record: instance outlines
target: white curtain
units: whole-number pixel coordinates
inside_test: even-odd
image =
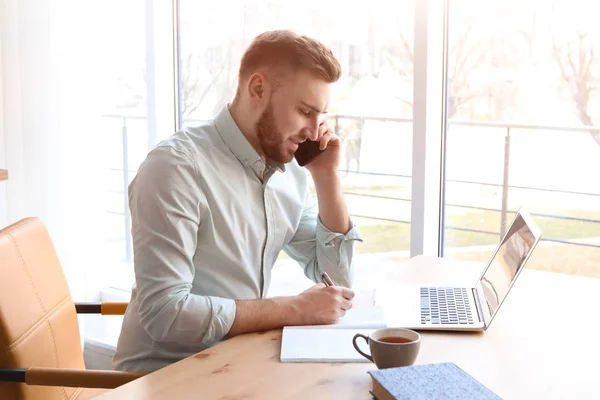
[[[75,300],[94,299],[104,281],[95,279],[100,276],[103,262],[104,244],[102,218],[106,209],[103,201],[102,134],[99,128],[101,111],[99,101],[101,71],[98,62],[102,29],[110,29],[110,23],[101,24],[94,9],[103,3],[73,0],[0,0],[0,167],[9,169],[9,180],[0,184],[0,223],[4,226],[25,217],[34,216],[41,218],[48,228]]]

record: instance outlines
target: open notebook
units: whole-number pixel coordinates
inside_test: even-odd
[[[350,310],[346,314],[337,324],[331,325],[299,326],[284,327],[283,331],[280,360],[282,362],[370,362],[362,356],[353,348],[352,339],[357,332],[367,335],[374,330],[386,327],[383,311],[380,306],[372,304],[363,304]],[[357,297],[362,294],[357,292]]]

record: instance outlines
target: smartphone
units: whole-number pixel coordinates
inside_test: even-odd
[[[319,149],[320,142],[318,141],[307,140],[299,144],[294,156],[300,166],[304,166],[310,162],[324,151]]]

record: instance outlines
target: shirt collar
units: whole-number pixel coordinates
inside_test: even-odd
[[[215,126],[217,130],[224,142],[244,167],[251,167],[260,176],[266,168],[275,168],[281,172],[285,172],[285,165],[267,159],[263,159],[252,146],[243,134],[233,119],[229,111],[229,105],[225,104],[215,119]]]

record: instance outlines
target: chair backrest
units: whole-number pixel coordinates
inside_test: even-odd
[[[34,366],[56,368],[85,368],[80,338],[77,316],[68,286],[51,239],[43,223],[37,218],[27,218],[0,230],[0,347],[0,367],[26,368]],[[1,398],[67,399],[73,397],[81,389],[73,388],[30,386],[19,383],[0,383]]]

